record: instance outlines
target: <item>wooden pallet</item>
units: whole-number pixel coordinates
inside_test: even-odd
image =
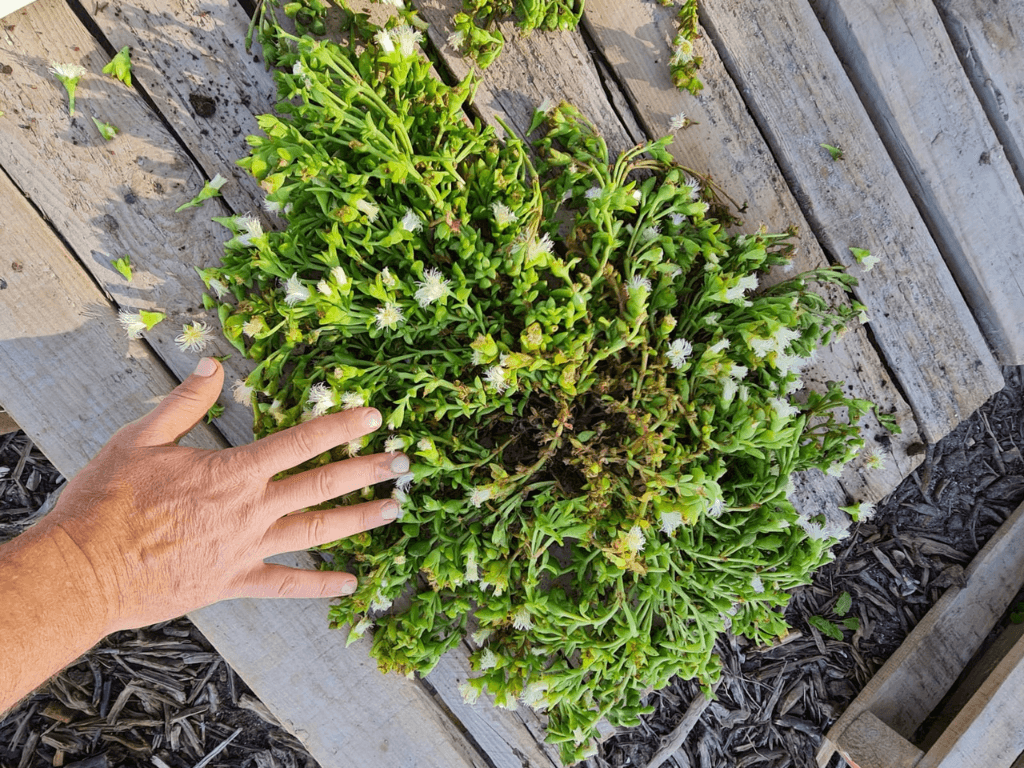
[[[818,766],[825,767],[836,750],[855,768],[1011,768],[1024,750],[1024,632],[1012,627],[992,658],[980,660],[974,682],[965,679],[959,701],[946,704],[957,711],[923,749],[911,742],[916,731],[936,709],[1024,584],[1024,504],[1002,526],[971,563],[966,572],[966,586],[949,588],[829,731],[817,755]]]
[[[218,322],[200,306],[202,286],[193,268],[218,264],[224,235],[209,216],[260,210],[262,191],[233,161],[246,154],[245,135],[258,132],[256,116],[271,111],[276,95],[271,76],[241,45],[249,20],[236,0],[149,0],[142,4],[39,0],[5,19],[0,36],[0,63],[12,69],[0,79],[0,202],[4,312],[0,312],[0,402],[66,476],[77,472],[120,425],[141,415],[191,371],[196,361],[173,344],[177,326],[197,320]],[[988,262],[969,260],[935,233],[940,214],[923,206],[912,164],[892,161],[893,149],[858,78],[850,79],[807,0],[705,0],[702,13],[705,91],[695,98],[672,87],[666,70],[674,31],[673,12],[649,0],[588,0],[583,32],[521,35],[506,27],[507,49],[485,76],[473,110],[488,123],[501,118],[522,135],[543,98],[569,99],[595,121],[615,151],[666,133],[670,117],[684,110],[696,124],[678,134],[672,150],[682,163],[713,176],[730,196],[746,203],[746,230],[800,228],[802,269],[838,260],[854,269],[847,246],[867,247],[884,260],[857,290],[873,321],[822,352],[809,383],[837,380],[894,413],[905,431],[891,442],[891,461],[885,471],[869,472],[855,464],[840,479],[808,475],[799,486],[800,503],[808,510],[827,511],[850,501],[879,500],[921,461],[921,444],[943,437],[1003,385],[998,364],[975,318],[978,307],[963,298],[947,259],[984,272]],[[465,706],[456,687],[467,676],[466,647],[451,653],[425,682],[380,676],[362,642],[344,649],[344,634],[326,631],[326,602],[231,601],[191,616],[255,691],[324,765],[557,767],[535,714]],[[1005,146],[1020,142],[1019,50],[975,56],[969,82],[988,84],[991,104],[1014,106],[996,133]],[[132,45],[135,89],[94,73],[83,78],[78,91],[79,119],[68,121],[64,91],[45,70],[51,61],[75,61],[97,74],[116,48]],[[228,397],[223,418],[194,432],[191,444],[212,448],[252,441],[251,413]],[[470,65],[446,47],[449,23],[461,0],[412,0],[431,25],[430,38],[448,70],[460,77]],[[960,190],[970,219],[1013,242],[1013,216],[997,221],[998,211],[965,193],[992,180],[983,170],[940,182]],[[942,0],[943,19],[958,21],[973,46],[1006,36],[997,16],[979,24],[966,0]],[[169,317],[142,341],[126,342],[115,317],[118,309],[160,309]],[[218,172],[230,178],[221,198],[180,215],[173,211]],[[95,140],[90,115],[118,125],[122,134],[110,144]],[[196,94],[215,98],[214,118],[197,118],[189,100]],[[996,314],[1008,323],[1024,316],[1024,304],[1009,296]],[[128,286],[109,263],[128,252],[136,276]],[[225,362],[229,379],[245,378],[250,365],[236,355]],[[834,163],[819,143],[844,144],[847,157]],[[938,77],[967,77],[947,55]],[[1000,185],[1006,180],[1001,153],[990,154]],[[871,423],[865,432],[873,441],[882,431]],[[1006,251],[1004,262],[1014,266],[1019,255]],[[234,351],[220,339],[215,354]]]

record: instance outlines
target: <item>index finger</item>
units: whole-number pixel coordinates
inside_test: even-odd
[[[236,449],[258,474],[270,477],[296,466],[338,446],[373,432],[381,426],[382,418],[377,409],[364,407],[321,416],[260,439],[249,445]]]

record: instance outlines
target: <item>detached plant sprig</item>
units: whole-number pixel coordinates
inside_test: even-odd
[[[783,613],[791,589],[807,582],[845,530],[834,522],[802,516],[789,500],[794,473],[813,468],[833,473],[857,456],[864,444],[856,424],[873,406],[830,385],[825,392],[805,391],[799,374],[814,351],[857,321],[856,306],[831,307],[812,287],[823,282],[846,289],[855,281],[840,269],[825,268],[761,290],[766,271],[789,264],[788,235],[730,235],[713,216],[701,182],[674,164],[663,139],[612,158],[592,125],[570,105],[545,106],[537,115],[536,166],[523,142],[466,120],[462,109],[476,87],[472,75],[452,88],[437,81],[418,46],[423,33],[409,11],[380,29],[359,21],[365,37],[359,50],[282,32],[265,5],[255,24],[279,86],[280,115],[264,115],[242,162],[267,192],[264,208],[287,226],[267,233],[254,216],[220,218],[230,231],[221,268],[201,270],[227,338],[257,365],[234,395],[252,407],[258,437],[335,410],[373,404],[386,416],[386,434],[353,441],[314,460],[321,464],[366,452],[405,450],[413,459],[412,470],[391,489],[375,487],[331,503],[349,503],[390,493],[403,505],[398,523],[333,543],[331,567],[353,570],[361,579],[358,593],[330,609],[331,624],[349,627],[350,641],[372,633],[372,653],[383,670],[429,673],[444,652],[470,637],[474,675],[462,688],[469,701],[488,691],[500,707],[532,706],[548,713],[548,736],[569,763],[591,754],[600,718],[628,726],[649,710],[644,697],[678,675],[710,685],[720,673],[713,642],[725,628],[766,643],[787,631]]]

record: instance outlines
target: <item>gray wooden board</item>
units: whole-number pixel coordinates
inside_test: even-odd
[[[1024,0],[1002,0],[998,3],[981,0],[936,0],[936,4],[966,72],[1015,171],[1019,182],[1024,183],[1024,41]]]
[[[143,341],[126,341],[114,307],[7,178],[0,173],[0,199],[5,204],[0,236],[5,253],[32,253],[19,271],[3,271],[8,284],[3,296],[9,310],[0,314],[0,400],[29,436],[67,478],[78,472],[120,426],[147,413],[177,382]],[[236,600],[218,603],[189,616],[279,717],[304,743],[323,766],[359,766],[384,763],[400,767],[484,768],[487,764],[419,685],[397,676],[381,677],[363,648],[344,650],[344,635],[323,630],[327,601]],[[207,449],[224,448],[227,442],[209,426],[200,423],[181,443]],[[307,555],[292,555],[275,561],[309,567],[313,560]]]
[[[804,211],[823,246],[861,282],[854,293],[868,308],[873,335],[913,409],[925,438],[933,443],[957,426],[1004,385],[1001,371],[839,61],[805,0],[743,0],[736,2],[705,0],[701,6],[708,30],[730,71],[742,84],[743,95],[788,179],[792,179]],[[870,271],[862,270],[848,248],[865,248],[882,260]],[[820,143],[842,144],[843,158],[835,162]]]
[[[591,36],[598,42],[649,136],[665,135],[671,117],[683,111],[695,123],[676,133],[670,150],[681,164],[710,177],[738,204],[746,204],[743,230],[752,232],[763,226],[778,232],[793,224],[802,232],[795,261],[797,270],[813,269],[828,263],[736,87],[708,39],[698,39],[695,53],[705,59],[699,73],[706,86],[698,98],[676,89],[666,67],[677,25],[673,9],[640,0],[589,0],[584,19]],[[800,485],[812,485],[801,492],[803,508],[815,514],[830,508],[836,498],[876,501],[891,491],[921,461],[919,456],[907,456],[907,448],[922,439],[916,419],[873,347],[864,329],[857,327],[820,353],[803,378],[812,386],[830,380],[847,382],[847,391],[879,403],[884,411],[895,412],[903,433],[892,438],[889,463],[885,470],[868,471],[856,460],[844,472],[841,485],[819,473],[802,477]],[[870,446],[886,432],[870,420],[863,429]]]
[[[894,731],[870,712],[866,711],[860,714],[844,733],[840,754],[848,762],[860,768],[915,768],[923,755],[922,751]]]
[[[1024,549],[1024,508],[1022,504],[1003,524],[966,569],[966,587],[948,589],[831,728],[817,753],[818,766],[826,766],[848,727],[864,712],[870,712],[905,739],[909,739],[944,696],[1024,583],[1024,560],[1019,556]]]
[[[1003,364],[1024,364],[1024,243],[1024,195],[959,61],[934,5],[928,0],[885,0],[869,3],[864,0],[810,0],[825,30],[846,67],[879,132],[991,346]]]

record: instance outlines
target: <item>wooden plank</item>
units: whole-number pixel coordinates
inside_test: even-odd
[[[972,561],[966,572],[966,587],[949,589],[930,610],[829,731],[817,753],[817,765],[824,767],[839,743],[843,743],[845,730],[864,712],[870,712],[903,737],[909,739],[944,696],[1024,583],[1024,559],[1019,556],[1024,547],[1024,505],[1020,505]]]
[[[936,0],[936,4],[962,64],[1020,183],[1024,186],[1024,47],[1020,41],[1024,31],[1024,0],[1002,0],[999,4],[975,0]]]
[[[910,196],[830,44],[805,0],[723,2],[708,0],[702,6],[707,27],[730,72],[742,83],[745,100],[787,178],[794,179],[804,212],[823,247],[861,281],[854,294],[868,307],[873,335],[913,409],[926,439],[932,443],[944,436],[1004,386],[1002,374]],[[849,247],[868,249],[882,260],[870,273],[860,269]],[[820,143],[842,144],[843,158],[834,162]]]
[[[863,712],[843,734],[840,755],[854,768],[913,768],[917,765],[924,753],[869,712]]]
[[[996,355],[1005,365],[1024,363],[1024,284],[1019,277],[1024,269],[1024,194],[960,64],[934,5],[926,0],[889,0],[873,3],[856,0],[810,0],[824,28],[844,63],[879,132]]]
[[[1024,749],[1024,730],[1020,721],[1024,715],[1024,638],[1020,638],[984,683],[921,761],[920,768],[1009,768]]]
[[[53,225],[103,289],[123,309],[163,310],[168,318],[144,335],[179,379],[193,370],[198,355],[181,351],[174,342],[184,324],[202,320],[215,330],[220,326],[214,313],[204,311],[200,302],[203,286],[194,268],[218,264],[228,232],[209,218],[227,213],[219,200],[208,201],[204,206],[176,214],[175,209],[202,188],[205,177],[138,93],[100,72],[110,57],[61,0],[40,0],[15,13],[16,23],[0,37],[0,54],[13,72],[0,78],[0,99],[7,114],[0,122],[0,166]],[[252,412],[228,396],[220,399],[226,410],[218,423],[235,444],[252,440]],[[64,88],[48,71],[48,62],[74,62],[89,71],[78,84],[76,116],[69,119]],[[227,363],[229,382],[251,370],[221,335],[216,334],[206,353],[233,356]],[[92,122],[92,115],[116,126],[121,132],[112,142],[104,142]],[[130,254],[134,275],[130,284],[109,264],[113,259]]]
[[[584,18],[589,33],[597,40],[650,136],[664,135],[671,117],[683,111],[695,123],[677,133],[670,149],[680,164],[711,175],[729,196],[745,206],[743,231],[753,232],[762,225],[775,232],[795,223],[802,235],[795,265],[798,270],[812,269],[828,263],[749,112],[717,53],[706,39],[696,41],[696,53],[705,59],[700,72],[706,88],[698,98],[674,88],[666,68],[676,27],[674,10],[639,0],[590,0]],[[801,508],[817,512],[833,508],[836,498],[876,501],[891,491],[919,463],[921,457],[908,455],[907,449],[922,439],[915,417],[877,355],[863,328],[855,328],[820,354],[804,378],[811,386],[830,380],[845,381],[850,392],[879,403],[884,410],[895,413],[904,433],[892,438],[888,454],[893,459],[885,470],[867,471],[857,461],[848,467],[839,484],[814,472],[801,479]],[[885,440],[885,432],[876,423],[868,422],[864,430],[870,444]]]
[[[31,253],[20,271],[6,273],[5,301],[10,311],[0,312],[0,388],[4,406],[66,478],[78,472],[120,426],[147,413],[177,382],[143,341],[126,342],[114,307],[6,177],[0,173],[0,194],[5,214],[0,227],[5,253]],[[355,766],[384,763],[400,767],[485,768],[485,762],[418,685],[397,676],[382,677],[364,648],[344,650],[344,634],[325,631],[326,601],[234,600],[194,612],[189,615],[289,729],[299,736],[322,765]],[[225,448],[226,442],[211,428],[201,423],[182,443],[208,449]],[[311,557],[292,555],[274,561],[310,567]],[[45,296],[60,296],[58,301],[44,302]]]

